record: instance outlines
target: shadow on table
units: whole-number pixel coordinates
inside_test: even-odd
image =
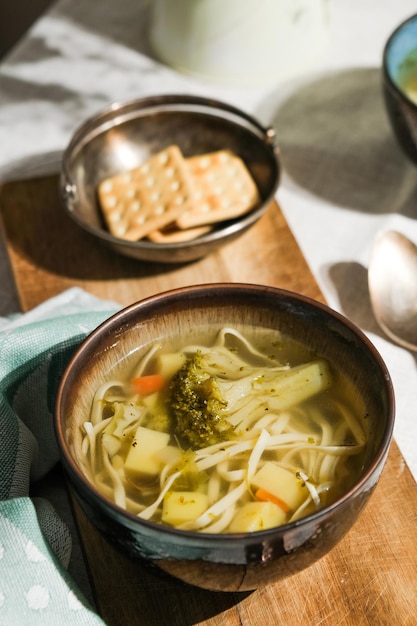
[[[379,326],[373,313],[369,293],[368,285],[367,270],[364,266],[357,262],[341,262],[332,265],[326,268],[326,272],[337,294],[340,304],[345,316],[360,328],[366,332],[370,332],[378,336],[386,338]]]
[[[274,106],[273,99],[279,97],[278,93],[262,106],[274,112],[269,115],[276,131],[284,169],[291,182],[322,200],[333,205],[335,210],[342,209],[376,215],[398,214],[410,218],[417,218],[417,169],[402,153],[391,130],[383,100],[381,71],[377,68],[356,68],[327,74],[313,79]],[[368,332],[388,340],[378,325],[371,307],[367,279],[367,269],[357,262],[342,262],[323,268],[335,290],[342,312],[359,327]],[[323,241],[327,235],[323,224]]]
[[[417,216],[417,180],[416,169],[401,152],[390,128],[382,97],[381,73],[378,68],[351,69],[322,76],[303,86],[275,108],[272,102],[274,96],[262,106],[274,110],[271,121],[275,128],[285,171],[296,184],[317,196],[337,206],[373,214],[383,214],[395,212],[412,217]]]
[[[0,184],[5,185],[22,180],[28,180],[42,177],[55,175],[58,177],[61,170],[63,150],[56,150],[32,155],[13,160],[0,166]]]
[[[116,44],[128,47],[150,58],[154,57],[149,41],[149,28],[151,8],[151,3],[147,0],[139,0],[135,3],[128,0],[119,0],[115,3],[111,0],[100,0],[100,18],[97,20],[97,9],[92,3],[75,3],[67,2],[56,7],[54,13],[65,21],[74,23],[76,27],[87,32],[95,33]]]
[[[81,37],[86,36],[82,45],[86,46],[83,52],[93,54],[95,46],[100,45],[100,39],[104,39],[109,44],[108,48],[115,44],[125,48],[133,50],[152,59],[153,55],[149,41],[150,3],[146,0],[139,0],[135,3],[128,0],[119,0],[115,2],[111,0],[101,0],[99,9],[92,3],[73,2],[57,3],[48,10],[47,19],[51,20],[47,30],[49,34],[57,33],[58,38],[65,30],[64,38],[73,30],[78,30]],[[24,54],[30,60],[42,61],[61,54],[56,47],[54,38],[45,36],[45,30],[39,29],[26,38]],[[13,53],[8,60],[8,64],[13,64]],[[24,58],[21,49],[19,55],[20,63]],[[90,42],[86,41],[91,36]],[[46,83],[46,87],[51,86]]]

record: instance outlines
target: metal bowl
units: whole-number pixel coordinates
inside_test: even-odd
[[[74,134],[64,154],[60,182],[61,195],[67,212],[78,225],[101,242],[121,254],[146,261],[170,263],[188,262],[203,257],[235,239],[255,224],[266,211],[273,198],[279,183],[280,169],[274,129],[261,126],[255,119],[236,108],[224,103],[199,97],[174,95],[142,98],[125,103],[117,103],[86,121]],[[155,243],[144,240],[131,242],[112,236],[105,227],[97,198],[97,185],[104,178],[137,166],[155,153],[172,144],[178,145],[185,157],[223,149],[231,149],[243,159],[258,187],[262,202],[243,217],[220,223],[213,231],[190,242],[178,243]]]

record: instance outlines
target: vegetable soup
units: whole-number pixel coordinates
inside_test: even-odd
[[[155,343],[139,361],[121,376],[108,380],[96,391],[89,420],[83,424],[82,462],[84,472],[102,493],[116,504],[141,518],[180,529],[209,533],[243,533],[263,530],[297,520],[332,503],[355,482],[364,462],[368,422],[365,404],[350,381],[340,375],[336,366],[274,330],[245,328],[219,328],[210,340],[183,345],[180,340]]]

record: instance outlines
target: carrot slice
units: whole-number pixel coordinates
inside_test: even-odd
[[[285,512],[290,512],[290,507],[286,503],[286,502],[282,500],[273,494],[262,488],[258,488],[255,494],[256,499],[263,501],[268,501],[277,505]]]
[[[135,391],[141,395],[147,395],[159,391],[164,386],[165,382],[165,377],[160,374],[153,374],[149,375],[137,377],[131,380],[131,383]]]

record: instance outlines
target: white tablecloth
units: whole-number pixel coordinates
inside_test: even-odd
[[[147,21],[148,1],[144,0],[102,0],[98,3],[75,0],[61,0],[38,21],[0,66],[0,177],[2,181],[58,171],[62,152],[75,128],[86,118],[111,102],[160,93],[191,93],[216,97],[232,103],[257,116],[262,123],[275,125],[281,150],[284,172],[278,196],[281,207],[330,305],[344,313],[369,335],[385,359],[393,377],[397,399],[396,439],[413,474],[417,478],[417,377],[415,356],[389,342],[378,329],[370,309],[366,273],[373,237],[381,228],[392,227],[404,232],[417,242],[417,171],[400,152],[390,130],[381,95],[381,62],[383,46],[392,29],[417,10],[415,0],[399,0],[382,3],[378,0],[335,0],[332,6],[331,41],[323,58],[308,72],[292,81],[263,88],[232,89],[198,81],[177,73],[152,58],[147,41]],[[4,250],[0,247],[0,316],[16,311],[18,306]]]

